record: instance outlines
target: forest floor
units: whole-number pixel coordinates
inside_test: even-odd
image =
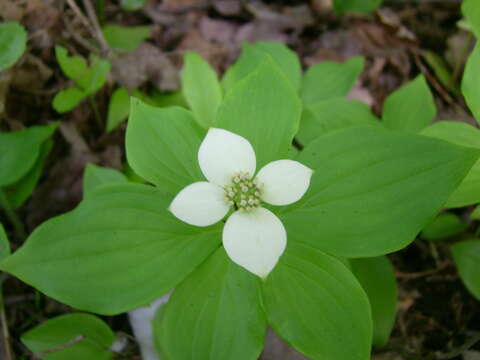
[[[108,101],[116,83],[131,89],[173,91],[179,87],[178,77],[184,51],[198,51],[221,74],[238,56],[242,43],[263,40],[280,41],[289,45],[299,56],[304,67],[326,60],[342,61],[358,54],[366,57],[366,67],[350,96],[371,104],[374,113],[379,114],[386,96],[401,85],[421,73],[425,75],[434,93],[440,119],[473,122],[457,91],[472,37],[456,25],[461,18],[459,2],[453,1],[387,1],[377,12],[366,15],[334,15],[328,0],[295,1],[185,0],[149,0],[142,10],[131,12],[124,11],[117,1],[107,1],[99,18],[100,23],[124,25],[153,25],[153,36],[132,54],[112,59],[113,68],[108,84],[94,96],[102,119],[106,118]],[[0,116],[0,130],[9,131],[59,120],[61,125],[38,187],[19,213],[29,232],[45,220],[74,208],[82,198],[82,175],[85,164],[89,162],[120,169],[125,161],[124,124],[108,135],[95,119],[94,112],[87,101],[64,115],[56,114],[51,105],[54,95],[69,84],[55,60],[54,45],[63,45],[71,53],[86,56],[93,51],[108,56],[85,5],[89,0],[78,1],[79,8],[70,6],[73,1],[43,0],[0,0],[0,15],[6,21],[20,21],[29,31],[28,51],[12,70],[0,74],[0,105],[6,105]],[[399,289],[398,316],[390,342],[383,348],[375,351],[374,360],[430,360],[439,359],[480,360],[480,343],[475,344],[465,355],[459,355],[480,332],[480,304],[471,297],[460,281],[447,246],[442,243],[428,243],[418,240],[407,248],[390,256],[395,266]],[[8,325],[11,331],[11,344],[18,359],[34,359],[19,339],[22,333],[48,318],[73,310],[49,298],[13,278],[8,278],[4,290]],[[269,333],[263,360],[283,360],[306,359]],[[116,332],[131,333],[126,316],[104,318]],[[139,359],[138,350],[132,339],[121,359]],[[0,212],[0,221],[6,224],[14,250],[22,244]],[[452,81],[448,87],[440,80],[444,70],[451,73]],[[465,217],[471,209],[463,208],[458,213]],[[468,231],[473,232],[476,224],[472,223]]]

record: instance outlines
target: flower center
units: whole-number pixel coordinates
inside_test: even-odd
[[[232,178],[232,184],[225,187],[226,200],[230,206],[234,206],[241,211],[250,211],[259,207],[261,203],[260,197],[261,195],[261,189],[256,179],[252,179],[248,172],[239,172],[241,173],[234,174]]]

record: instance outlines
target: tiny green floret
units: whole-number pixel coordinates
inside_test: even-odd
[[[251,211],[257,208],[261,205],[260,197],[262,192],[261,187],[256,178],[252,180],[252,178],[248,172],[240,172],[233,175],[231,185],[225,187],[225,199],[230,206],[234,206],[241,211]]]

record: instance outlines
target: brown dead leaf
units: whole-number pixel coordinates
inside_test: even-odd
[[[169,59],[156,47],[148,43],[142,43],[137,50],[123,55],[119,55],[111,59],[112,67],[112,74],[114,79],[121,85],[130,90],[136,89],[146,82],[151,81],[158,89],[166,91],[174,90],[178,88],[178,70]]]
[[[229,52],[224,46],[214,42],[205,39],[200,32],[196,31],[189,31],[185,36],[182,41],[179,45],[177,49],[185,51],[196,51],[212,65],[215,69],[220,69],[225,62]]]
[[[461,30],[450,36],[447,40],[447,49],[445,53],[445,58],[449,64],[453,68],[459,67],[462,68],[468,56],[469,46],[472,44],[473,40],[472,36],[468,33],[462,30]]]
[[[313,10],[318,14],[325,14],[332,11],[333,5],[333,1],[331,0],[310,0],[310,3]]]
[[[30,42],[33,47],[43,49],[52,47],[55,43],[55,39],[61,33],[61,13],[57,8],[50,6],[47,2],[38,0],[28,0],[27,7],[24,17],[23,22],[29,31]]]
[[[53,71],[44,64],[42,60],[31,53],[27,53],[20,64],[13,69],[14,75],[11,85],[18,89],[29,91],[43,89],[47,81],[51,78]]]
[[[265,343],[265,347],[260,359],[261,360],[308,360],[307,358],[298,352],[281,339],[270,329],[269,329],[266,336]]]
[[[242,12],[242,5],[240,1],[238,0],[214,0],[213,5],[215,9],[216,10],[221,14],[225,16],[229,16],[238,15]]]
[[[415,34],[405,27],[402,23],[398,15],[394,11],[389,8],[379,8],[376,13],[382,23],[387,26],[394,30],[399,38],[408,40],[412,41],[416,41],[416,37]]]
[[[164,10],[171,11],[183,11],[200,8],[205,7],[209,5],[209,1],[207,0],[163,0],[161,5]]]
[[[232,46],[239,45],[237,44],[233,44],[233,40],[238,27],[236,24],[228,21],[220,20],[216,20],[206,16],[205,16],[200,19],[199,26],[199,30],[202,37],[206,40],[210,42],[220,44],[223,46],[231,48]]]
[[[318,39],[310,45],[313,51],[311,55],[305,57],[304,62],[308,67],[319,62],[328,60],[331,61],[344,61],[351,57],[362,54],[361,43],[353,35],[351,30],[347,30],[339,29],[340,30],[328,31],[320,35]]]
[[[266,5],[260,2],[245,2],[246,9],[256,17],[253,21],[242,26],[239,30],[236,37],[238,42],[273,41],[288,43],[296,42],[296,40],[305,27],[314,24],[314,19],[309,5],[302,5],[291,7],[285,7],[278,9],[272,6]]]
[[[0,17],[7,21],[20,21],[24,15],[26,4],[26,0],[2,0],[0,3]]]

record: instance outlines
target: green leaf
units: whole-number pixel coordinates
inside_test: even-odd
[[[370,301],[373,320],[373,345],[381,347],[387,343],[395,322],[397,298],[398,293],[394,270],[392,265],[386,256],[372,258],[356,259],[350,259],[350,266],[353,273],[357,278],[368,297]]]
[[[301,144],[305,146],[320,136],[324,135],[329,132],[353,126],[364,125],[369,125],[378,126],[381,124],[371,111],[368,105],[356,100],[352,100],[342,97],[338,97],[320,101],[303,110],[300,129],[296,137]]]
[[[88,75],[78,80],[77,79],[77,83],[83,90],[87,95],[93,94],[103,87],[107,79],[108,72],[110,71],[111,66],[109,62],[105,60],[101,59],[96,59],[93,64],[89,70]]]
[[[301,110],[301,104],[296,93],[284,76],[272,60],[267,60],[259,66],[257,70],[236,85],[232,90],[227,93],[223,102],[218,110],[216,126],[233,132],[248,139],[254,148],[257,159],[257,170],[270,161],[286,158],[294,136],[298,129]]]
[[[303,101],[307,106],[329,98],[346,96],[350,91],[354,85],[364,66],[364,58],[358,56],[341,63],[326,61],[312,66],[307,70],[303,78],[300,93]]]
[[[343,14],[344,12],[363,13],[368,13],[372,12],[376,9],[382,4],[383,0],[333,0],[334,10],[339,14]]]
[[[177,106],[187,108],[188,105],[182,92],[181,91],[171,92],[161,92],[155,89],[151,95],[144,98],[144,99],[140,97],[140,99],[150,105],[158,107],[162,107]]]
[[[425,227],[421,234],[422,238],[432,241],[441,240],[451,237],[460,233],[464,231],[468,228],[468,224],[462,221],[457,215],[450,213],[446,213],[440,215],[431,223]]]
[[[115,339],[115,335],[105,322],[93,315],[81,313],[76,313],[56,317],[43,323],[23,334],[21,340],[31,351],[44,360],[105,360],[112,359],[113,355],[112,351],[108,349],[113,343]]]
[[[140,9],[145,5],[146,1],[147,0],[121,0],[121,5],[124,10],[131,11],[135,11]]]
[[[261,301],[261,295],[258,278],[232,262],[228,257],[223,248],[219,248],[213,255],[175,289],[161,316],[154,321],[154,334],[159,352],[164,354],[166,359],[184,360],[197,359],[222,360],[257,360],[262,350],[266,328],[266,322]]]
[[[102,167],[94,164],[88,163],[85,168],[84,172],[83,181],[83,190],[84,194],[88,194],[97,188],[102,185],[116,183],[124,183],[129,181],[126,176],[118,170],[111,168]]]
[[[480,42],[476,44],[476,45],[473,51],[469,57],[466,64],[464,73],[462,81],[462,92],[469,107],[475,118],[478,123],[480,123]]]
[[[480,131],[472,126],[465,123],[454,121],[439,121],[424,129],[421,133],[423,135],[440,139],[462,146],[480,149]],[[453,193],[452,193],[445,206],[448,208],[462,207],[480,202],[480,161],[477,161],[471,169],[465,178]]]
[[[47,158],[53,146],[53,140],[47,140],[42,146],[37,160],[34,166],[17,182],[7,188],[5,192],[11,205],[15,208],[20,207],[32,194],[42,174],[42,171]]]
[[[369,360],[372,336],[372,324],[370,306],[366,295],[353,275],[340,261],[317,250],[297,243],[289,242],[286,251],[264,285],[264,298],[269,324],[277,334],[310,359],[315,360],[333,359],[338,360]]]
[[[52,105],[55,110],[60,113],[64,113],[69,111],[76,107],[80,102],[84,100],[87,94],[81,90],[75,87],[71,87],[73,88],[68,88],[57,93],[54,98]]]
[[[61,68],[65,75],[72,80],[76,82],[82,78],[88,75],[89,70],[86,62],[83,58],[76,56],[69,56],[67,50],[61,46],[55,46],[55,54]]]
[[[83,178],[83,190],[84,194],[89,194],[98,187],[102,185],[116,183],[124,183],[129,181],[126,176],[118,170],[110,168],[102,167],[94,164],[88,163],[85,168]]]
[[[158,186],[162,190],[172,195],[176,195],[183,187],[203,178],[198,165],[197,154],[205,133],[196,123],[191,112],[178,107],[160,108],[150,106],[132,97],[130,116],[127,128],[126,141],[126,149],[128,161],[133,170],[143,178]]]
[[[118,314],[146,304],[171,290],[219,246],[221,236],[217,227],[199,228],[190,226],[176,219],[167,209],[170,199],[157,189],[150,186],[129,183],[105,185],[90,193],[74,211],[49,220],[37,228],[22,247],[0,265],[1,269],[10,273],[49,296],[78,309],[104,314]]]
[[[5,133],[0,132],[0,187],[4,187],[12,184],[20,180],[34,165],[40,153],[43,142],[51,136],[57,127],[57,123],[44,126],[33,126],[23,130]]]
[[[55,51],[57,60],[66,76],[73,80],[80,89],[67,89],[59,93],[67,92],[66,94],[56,96],[53,103],[54,108],[59,112],[65,112],[70,110],[74,107],[86,96],[94,93],[104,85],[111,67],[109,62],[101,59],[95,58],[91,67],[89,68],[86,62],[83,58],[76,56],[68,56],[67,50],[60,46],[56,46]],[[83,93],[81,97],[79,93]],[[57,100],[57,96],[61,97]]]
[[[480,6],[477,0],[464,0],[462,3],[462,12],[469,24],[471,29],[477,38],[480,38]]]
[[[384,105],[382,117],[385,127],[393,130],[410,133],[414,133],[418,132],[432,122],[436,115],[436,106],[434,102],[433,97],[426,81],[423,75],[419,75],[417,78],[398,89],[387,97]]]
[[[130,26],[126,27],[115,25],[105,25],[102,29],[105,39],[110,47],[114,49],[119,49],[128,51],[132,51],[136,50],[141,43],[145,40],[151,37],[152,30],[152,26]]]
[[[111,132],[113,130],[128,117],[130,110],[130,96],[128,92],[125,88],[120,87],[115,90],[111,96],[108,108],[107,123],[107,132]]]
[[[27,39],[27,33],[22,25],[17,22],[7,22],[0,24],[0,72],[14,65],[23,54],[25,52]]]
[[[302,242],[337,256],[352,257],[373,257],[398,250],[408,245],[425,226],[433,220],[451,194],[478,158],[480,154],[478,150],[458,146],[439,140],[417,135],[403,135],[372,127],[356,127],[342,130],[319,138],[302,151],[297,160],[315,170],[308,192],[300,201],[284,209],[281,217],[289,233],[289,240]]]
[[[296,53],[283,44],[275,42],[257,42],[253,44],[242,43],[242,53],[236,63],[228,69],[222,80],[222,84],[225,90],[229,90],[233,88],[235,84],[247,76],[266,60],[272,60],[290,81],[292,86],[296,89],[300,88],[301,76],[301,65]]]
[[[10,246],[6,233],[2,224],[1,222],[0,225],[0,261],[9,256],[11,252],[10,247]],[[1,300],[1,292],[0,294],[0,302]]]
[[[215,71],[210,66],[206,61],[197,54],[192,52],[187,52],[184,57],[184,67],[181,74],[182,91],[189,106],[192,110],[196,120],[203,128],[209,128],[214,124],[217,110],[222,100],[222,90]]]
[[[458,269],[460,277],[463,282],[472,295],[478,300],[480,301],[480,240],[473,240],[471,241],[459,242],[452,246],[453,259]]]

